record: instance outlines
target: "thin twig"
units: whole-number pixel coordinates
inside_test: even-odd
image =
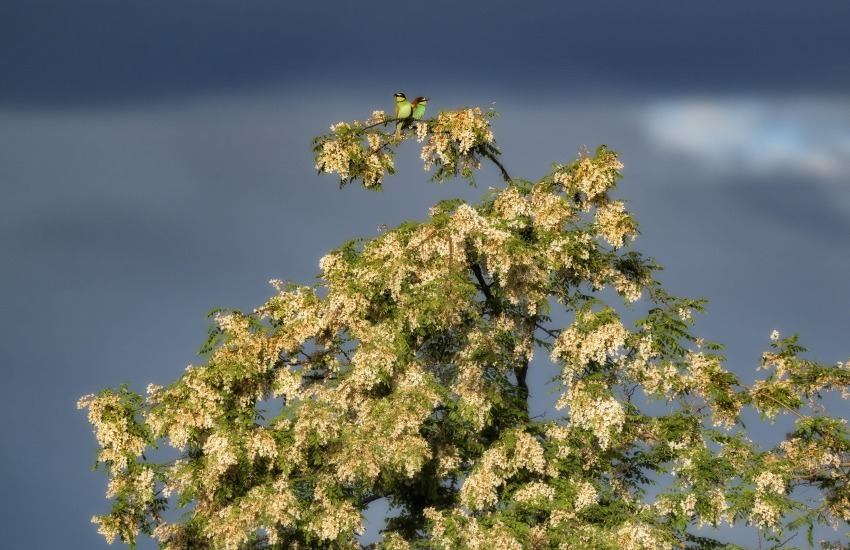
[[[539,329],[546,333],[551,337],[557,339],[561,331],[561,330],[558,329],[552,330],[546,328],[540,324],[535,322],[535,326]]]
[[[763,397],[765,397],[778,405],[782,408],[794,414],[801,419],[807,419],[807,417],[796,410],[791,408],[787,404],[783,403],[769,394],[763,394]],[[753,393],[755,393],[754,389],[748,386],[741,384],[737,384],[741,387]]]
[[[385,126],[393,122],[405,121],[409,118],[391,118],[368,125],[362,127],[363,131],[381,125]],[[432,121],[435,119],[420,119],[419,122],[427,122]]]

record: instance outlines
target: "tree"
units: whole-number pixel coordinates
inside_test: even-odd
[[[424,143],[422,157],[438,181],[456,177],[471,181],[482,160],[494,162],[506,182],[474,206],[455,199],[434,205],[426,222],[407,222],[375,239],[350,241],[321,259],[321,276],[312,287],[272,281],[277,294],[252,312],[218,310],[201,354],[205,359],[167,387],[149,386],[146,398],[124,386],[81,398],[99,443],[98,464],[108,472],[112,512],[92,519],[111,543],[116,537],[132,546],[140,532],[153,536],[165,548],[359,548],[363,510],[373,501],[386,498],[393,510],[379,545],[386,548],[737,548],[699,526],[743,525],[777,548],[801,530],[813,545],[812,529],[817,525],[846,526],[850,520],[850,438],[843,419],[829,416],[813,400],[831,392],[850,396],[850,367],[808,361],[796,337],[774,335],[760,366],[767,376],[750,385],[724,368],[719,346],[696,337],[691,313],[703,310],[704,301],[672,296],[652,277],[659,265],[630,248],[638,227],[622,200],[612,199],[621,166],[616,153],[603,146],[553,170],[537,183],[511,178],[500,161],[489,123],[495,112],[463,108],[415,123],[398,144],[385,127],[393,121],[378,111],[366,122],[341,123],[313,142],[318,171],[338,173],[341,186],[354,182],[375,190],[394,169],[394,149],[413,137]],[[549,355],[560,418],[530,417],[527,376],[534,354]],[[763,448],[749,436],[759,423],[744,426],[741,415],[750,408],[768,422],[783,414],[794,422],[785,439]],[[147,459],[162,442],[180,452],[174,461]],[[631,329],[623,324],[623,308],[639,317]],[[264,417],[261,407],[273,407],[274,417]]]

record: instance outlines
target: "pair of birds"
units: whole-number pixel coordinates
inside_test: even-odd
[[[405,128],[410,124],[411,120],[421,120],[424,116],[426,108],[427,102],[430,98],[420,96],[415,98],[413,102],[409,101],[403,93],[399,92],[394,94],[396,103],[395,108],[395,120],[397,118],[395,134],[396,139],[400,139],[401,130]]]

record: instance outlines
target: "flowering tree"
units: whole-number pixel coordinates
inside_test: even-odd
[[[384,128],[391,120],[379,111],[367,122],[341,123],[313,142],[318,169],[375,190],[394,169],[392,151],[412,137],[425,144],[421,156],[436,179],[469,178],[482,161],[494,161],[506,182],[475,206],[456,200],[437,203],[426,222],[407,222],[375,239],[350,241],[321,259],[321,277],[313,287],[272,281],[277,294],[251,313],[219,310],[202,353],[206,363],[191,367],[169,387],[149,386],[146,398],[124,387],[81,398],[100,446],[98,462],[108,472],[112,512],[94,518],[105,538],[133,544],[140,532],[153,536],[165,548],[358,548],[364,511],[371,502],[386,498],[391,508],[379,548],[731,548],[715,528],[726,522],[757,531],[760,540],[779,548],[799,530],[811,537],[814,525],[845,526],[850,519],[850,436],[843,419],[829,416],[811,400],[828,393],[850,396],[850,367],[821,365],[804,358],[796,338],[774,335],[760,366],[766,375],[753,384],[724,369],[718,348],[693,334],[692,312],[702,310],[703,301],[670,296],[652,276],[658,265],[629,247],[638,227],[622,201],[611,199],[621,166],[616,154],[604,147],[554,169],[538,183],[511,178],[499,160],[487,111],[460,108],[414,124],[398,143]],[[551,366],[559,413],[531,418],[527,377],[533,355],[544,353],[552,362],[535,362],[533,368]],[[758,426],[740,419],[747,408],[769,421],[784,415],[792,426],[785,439],[762,447],[748,435]],[[160,442],[176,449],[175,460],[152,460]],[[610,301],[639,314],[630,329]],[[272,408],[274,417],[264,417],[260,408]]]

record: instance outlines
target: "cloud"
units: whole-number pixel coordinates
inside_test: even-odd
[[[822,99],[809,97],[795,100],[739,98],[674,99],[651,103],[642,113],[643,128],[653,145],[668,152],[685,156],[702,165],[708,171],[725,175],[734,174],[759,177],[779,175],[807,176],[825,180],[837,180],[850,176],[850,100],[834,98]]]

